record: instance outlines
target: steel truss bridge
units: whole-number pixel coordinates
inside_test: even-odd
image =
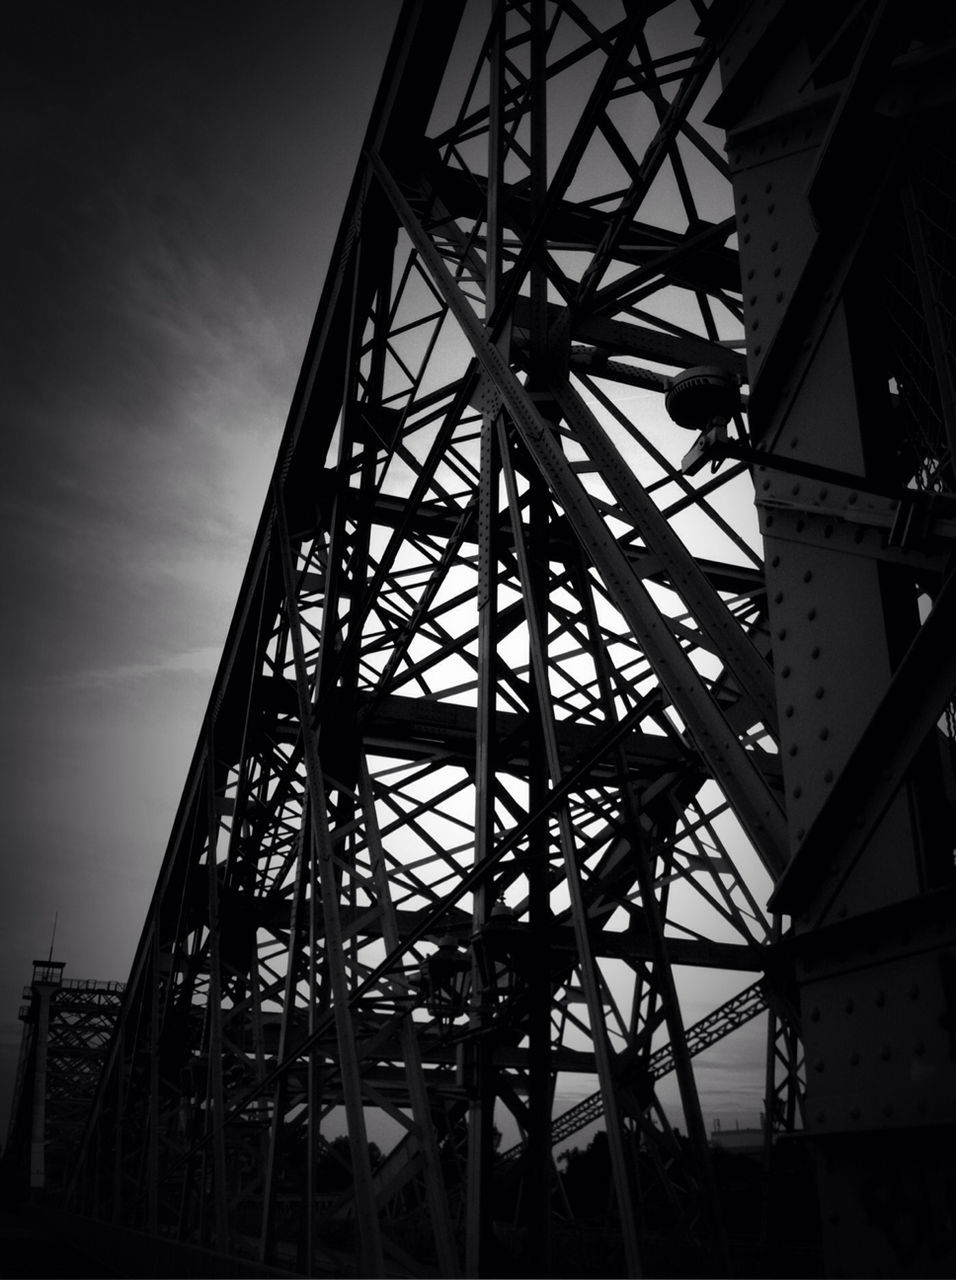
[[[565,1235],[552,1146],[575,1129],[557,1098],[573,1096],[606,1126],[611,1193],[602,1231],[622,1275],[667,1265],[655,1204],[705,1273],[734,1270],[702,1112],[698,1052],[760,1012],[767,1150],[780,1132],[816,1155],[825,1267],[831,1274],[952,1274],[956,986],[953,798],[954,580],[954,21],[935,6],[893,3],[410,0],[402,7],[234,616],[70,1188],[72,1212],[219,1255],[227,1266],[321,1275],[559,1274]],[[501,1169],[517,1170],[515,1251],[502,1255]],[[330,1196],[321,1173],[348,1134],[348,1186]],[[663,1070],[676,1082],[676,1104],[660,1103]],[[502,1162],[495,1128],[520,1137]]]
[[[32,982],[24,988],[19,1014],[23,1030],[4,1158],[14,1181],[50,1191],[62,1191],[70,1177],[92,1103],[96,1095],[102,1066],[122,1003],[124,986],[121,982],[63,978],[64,963],[55,961],[35,961]]]

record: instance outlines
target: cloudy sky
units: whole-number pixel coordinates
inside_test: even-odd
[[[231,613],[399,4],[398,0],[201,0],[167,0],[147,6],[103,0],[32,0],[6,15],[0,62],[0,143],[4,178],[0,523],[2,598],[0,697],[4,839],[0,901],[0,1142],[4,1141],[11,1069],[20,1035],[18,1000],[35,956],[46,956],[57,911],[56,954],[72,977],[125,979],[162,855]]]

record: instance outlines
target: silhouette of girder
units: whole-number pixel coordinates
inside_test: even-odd
[[[686,1028],[778,965],[780,926],[762,907],[788,856],[763,568],[750,522],[753,488],[743,463],[689,479],[679,464],[691,438],[663,414],[662,395],[684,369],[704,365],[746,379],[735,215],[719,133],[704,120],[717,95],[716,48],[697,4],[441,3],[403,6],[230,631],[138,951],[72,1192],[81,1211],[241,1258],[310,1273],[484,1273],[494,1269],[495,1127],[508,1122],[524,1142],[521,1211],[532,1253],[503,1264],[548,1273],[553,1223],[551,1133],[557,1093],[598,1094],[607,1127],[615,1212],[609,1235],[629,1274],[641,1274],[636,1150],[652,1149],[692,1241],[719,1259],[725,1248]],[[351,1191],[334,1198],[323,1181],[333,1136],[349,1135]],[[672,1062],[680,1098],[669,1118],[654,1090],[654,1062]],[[791,1042],[786,1084],[795,1098],[803,1084]],[[780,1019],[794,1033],[793,1008],[779,999]]]
[[[23,1024],[19,1061],[3,1158],[11,1186],[40,1188],[46,1193],[62,1191],[71,1175],[91,1107],[97,1091],[102,1066],[122,1001],[122,982],[62,978],[62,962],[35,961],[33,982],[24,988],[20,1017]]]
[[[756,982],[736,995],[688,1029],[685,1036],[689,1053],[694,1055],[710,1047],[732,1031],[765,1011],[767,1006],[761,982]],[[553,1119],[551,1131],[552,1147],[603,1116],[603,1095],[597,1091]],[[671,1045],[667,1044],[655,1051],[648,1060],[647,1068],[654,1080],[659,1079],[674,1070],[674,1057]],[[523,1151],[523,1144],[519,1143],[502,1153],[501,1160],[515,1160]]]

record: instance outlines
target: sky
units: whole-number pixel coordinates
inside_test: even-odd
[[[4,831],[0,887],[0,1144],[5,1128],[20,1033],[17,1011],[34,959],[47,956],[57,914],[55,957],[66,961],[65,977],[126,979],[211,687],[395,20],[400,0],[227,0],[166,0],[153,4],[32,0],[6,14],[0,60],[2,173],[2,373],[0,750]]]
[[[5,1130],[21,1028],[16,1011],[34,959],[47,956],[56,917],[55,957],[66,962],[66,977],[125,980],[143,923],[221,652],[400,0],[201,0],[165,0],[152,4],[32,0],[7,16],[0,58],[0,145],[4,178],[1,325],[3,465],[0,469],[0,718],[0,785],[5,823],[0,868],[0,1144]],[[731,1040],[708,1070],[715,1113],[756,1123],[760,1098],[741,1098],[737,1063],[760,1058],[757,1025]]]

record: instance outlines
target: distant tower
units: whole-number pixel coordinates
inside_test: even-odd
[[[104,1053],[114,1026],[123,992],[123,983],[63,979],[64,962],[54,961],[51,957],[34,962],[33,979],[23,992],[26,1002],[20,1009],[23,1033],[4,1161],[14,1184],[37,1194],[62,1192],[73,1163],[99,1077]]]

